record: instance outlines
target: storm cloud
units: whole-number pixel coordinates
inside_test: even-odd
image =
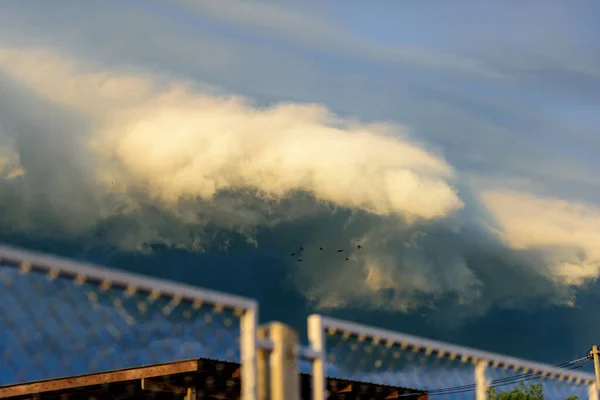
[[[600,272],[600,191],[594,162],[567,153],[584,154],[599,143],[583,117],[574,125],[561,118],[563,99],[593,102],[593,95],[581,96],[569,79],[589,88],[597,84],[594,52],[579,60],[568,36],[556,49],[573,56],[569,66],[550,56],[534,34],[527,46],[540,49],[540,56],[521,57],[528,50],[516,46],[492,53],[474,41],[457,43],[448,36],[447,52],[377,43],[348,32],[314,13],[263,3],[251,12],[242,12],[245,3],[231,2],[226,10],[216,2],[153,2],[149,7],[92,1],[85,7],[55,2],[61,12],[43,12],[43,7],[6,5],[0,22],[0,132],[0,227],[4,241],[77,247],[69,255],[100,260],[152,274],[258,297],[274,318],[293,314],[280,299],[292,297],[298,314],[313,310],[371,320],[383,315],[414,322],[417,315],[439,328],[466,326],[506,310],[569,310],[577,314],[581,299],[589,299]],[[550,80],[549,92],[563,95],[556,103],[536,92],[512,98],[506,93],[517,85],[537,87]],[[233,25],[247,34],[226,27],[210,31],[208,21]],[[60,21],[88,21],[75,33]],[[304,245],[303,263],[288,255]],[[499,16],[507,19],[511,11],[500,7]],[[567,131],[573,143],[563,141]]]
[[[497,222],[496,229],[486,225],[484,218],[465,218],[474,211],[460,197],[456,172],[438,152],[414,140],[406,128],[389,122],[362,122],[354,118],[338,116],[320,104],[282,103],[260,106],[250,100],[196,83],[139,71],[114,71],[43,47],[24,50],[2,48],[0,62],[15,88],[21,87],[36,101],[70,115],[72,119],[31,118],[27,102],[17,109],[26,111],[22,116],[5,115],[3,157],[4,207],[11,210],[2,221],[16,230],[56,230],[67,236],[87,235],[105,221],[124,217],[137,222],[122,225],[105,239],[119,249],[136,252],[157,244],[198,251],[219,243],[217,232],[240,233],[256,245],[256,232],[282,224],[320,215],[324,217],[313,227],[308,247],[318,248],[317,238],[331,246],[327,237],[337,237],[338,246],[364,249],[342,258],[330,252],[306,254],[308,263],[290,274],[298,289],[321,310],[357,304],[403,312],[423,308],[437,309],[440,300],[448,298],[467,315],[481,313],[497,303],[517,307],[533,299],[571,305],[574,293],[568,287],[582,285],[598,277],[599,268],[592,221],[580,229],[587,242],[567,234],[557,235],[566,220],[576,225],[576,216],[588,219],[600,211],[566,203],[541,207],[547,214],[536,216],[537,202],[552,202],[521,194],[482,192],[481,199],[471,199]],[[488,269],[511,274],[524,285],[512,285],[510,291],[494,282]],[[326,233],[333,212],[353,211],[337,232]],[[477,196],[472,189],[462,186],[465,196]],[[556,252],[557,247],[568,247],[571,251]]]

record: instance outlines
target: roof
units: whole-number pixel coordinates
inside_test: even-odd
[[[196,359],[106,372],[4,386],[0,386],[0,399],[62,399],[76,400],[93,398],[97,400],[132,399],[179,399],[186,394],[188,387],[195,387],[200,398],[217,399],[239,399],[240,389],[240,364],[236,363],[209,359]],[[327,388],[334,396],[329,398],[351,399],[356,397],[374,399],[427,399],[425,391],[336,378],[327,378]],[[302,399],[311,399],[311,375],[300,373]]]

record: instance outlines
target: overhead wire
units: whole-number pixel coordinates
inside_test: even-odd
[[[538,379],[542,377],[539,375],[532,376],[528,376],[518,377],[520,376],[510,377],[513,379],[499,382],[491,382],[488,388],[493,388],[511,385]],[[445,395],[465,393],[474,391],[476,388],[474,384],[472,387],[468,387],[460,388],[462,387],[451,388],[437,389],[440,391],[427,391],[428,395],[433,396]],[[578,365],[565,369],[570,370],[580,368],[584,365]]]
[[[536,376],[525,377],[521,379],[516,380],[509,382],[502,382],[494,384],[490,384],[490,388],[506,386],[507,385],[516,384],[522,382],[530,381],[531,380],[539,379],[542,377],[539,375],[534,375]],[[427,392],[429,396],[434,396],[456,394],[465,393],[474,391],[475,387],[472,388],[458,389],[441,392],[435,392],[433,393]],[[565,369],[570,370],[580,368],[584,365],[578,365]]]
[[[532,372],[527,373],[517,374],[509,377],[499,378],[491,381],[489,387],[497,387],[524,382],[541,378],[541,376]],[[477,388],[475,384],[468,384],[466,385],[461,385],[435,389],[427,390],[428,395],[432,396],[448,394],[455,394],[473,391]],[[556,365],[554,367],[559,368],[563,368],[566,370],[571,370],[580,368],[590,361],[590,356],[589,353],[584,357]]]

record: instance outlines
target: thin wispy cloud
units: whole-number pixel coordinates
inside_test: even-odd
[[[392,65],[399,64],[463,74],[470,74],[480,77],[500,79],[501,75],[488,65],[481,63],[474,59],[429,51],[413,47],[389,46],[373,43],[347,33],[330,22],[286,4],[278,4],[263,2],[250,3],[237,0],[226,3],[210,0],[204,1],[176,0],[178,4],[201,15],[229,23],[254,29],[267,35],[277,36],[281,35],[297,44],[311,49],[342,54],[351,58],[382,61]]]

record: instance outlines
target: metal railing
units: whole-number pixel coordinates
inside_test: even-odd
[[[404,387],[409,391],[412,386],[424,391],[428,397],[439,397],[451,399],[466,398],[486,399],[499,391],[512,390],[516,385],[534,383],[544,393],[545,399],[568,399],[575,395],[580,399],[599,400],[594,375],[555,367],[418,337],[312,314],[308,320],[308,332],[312,357],[313,400],[324,400],[330,395],[325,388],[325,376],[331,375],[348,377],[383,384]]]
[[[241,392],[242,400],[296,400],[300,398],[299,379],[299,362],[308,362],[311,367],[312,400],[324,400],[353,390],[347,382],[374,383],[387,390],[386,398],[495,399],[498,391],[510,391],[517,385],[534,383],[529,389],[543,392],[546,400],[573,398],[599,400],[594,375],[550,366],[317,315],[308,317],[309,346],[301,346],[296,330],[279,323],[257,327],[258,304],[253,300],[67,260],[3,246],[0,251],[0,398],[8,397],[9,389],[20,383],[187,360],[213,359],[240,363],[241,387],[233,387],[230,373],[227,383],[218,388],[220,396]],[[201,398],[215,388],[222,376],[202,376],[201,380],[187,383],[152,380],[160,374],[157,368],[141,380],[143,389],[184,393],[188,399]],[[346,383],[343,388],[332,385],[332,375]],[[195,360],[188,370],[198,372],[202,369]],[[223,364],[214,371],[226,370],[228,365]]]
[[[0,366],[0,386],[27,381],[40,380],[177,361],[183,359],[206,358],[241,362],[241,368],[243,399],[256,400],[256,340],[258,305],[254,300],[160,280],[2,246],[0,252],[0,340],[2,359]]]

